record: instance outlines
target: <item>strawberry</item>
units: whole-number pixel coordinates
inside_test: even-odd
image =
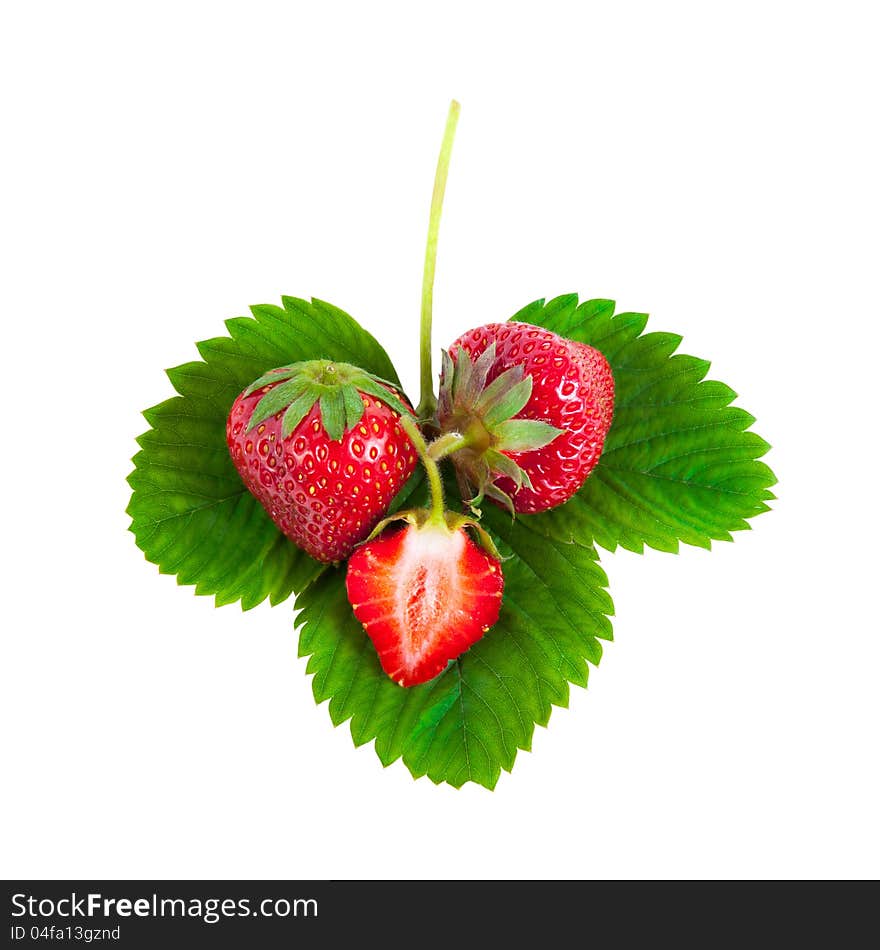
[[[401,686],[408,687],[428,681],[443,671],[449,663],[479,640],[498,619],[503,586],[500,559],[484,532],[479,533],[493,554],[476,545],[463,528],[473,521],[447,512],[441,522],[424,510],[402,514],[410,523],[405,527],[388,531],[358,548],[349,560],[346,579],[347,594],[355,614],[375,646],[384,672]]]
[[[489,324],[467,331],[445,352],[437,419],[465,496],[472,495],[471,504],[478,504],[484,495],[507,506],[512,512],[535,513],[563,504],[580,488],[598,461],[612,420],[615,384],[608,362],[598,350],[530,324],[509,322]]]
[[[244,482],[285,535],[318,561],[333,562],[346,558],[355,545],[367,537],[416,466],[416,451],[400,424],[401,416],[412,412],[393,385],[349,364],[319,360],[274,369],[262,376],[236,398],[227,418],[227,443],[231,457]]]

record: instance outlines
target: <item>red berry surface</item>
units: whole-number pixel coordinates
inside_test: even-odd
[[[476,544],[462,529],[453,530],[428,524],[420,528],[410,526],[391,531],[357,549],[349,561],[346,581],[347,593],[354,612],[376,648],[384,672],[402,686],[411,686],[428,681],[443,671],[449,662],[477,642],[498,619],[503,586],[501,563]]]
[[[418,456],[399,423],[399,413],[373,396],[360,393],[365,408],[360,421],[342,435],[341,442],[330,439],[322,425],[319,402],[314,405],[288,437],[282,437],[282,411],[275,414],[248,431],[248,424],[259,400],[274,387],[270,384],[236,399],[227,418],[227,442],[233,462],[249,490],[255,495],[284,534],[313,557],[326,563],[344,559],[369,533],[385,514],[392,499],[413,472]]]
[[[474,361],[494,341],[497,355],[486,380],[490,383],[505,370],[519,363],[533,380],[531,396],[517,418],[541,420],[566,431],[543,448],[519,453],[506,453],[525,470],[531,480],[533,489],[521,487],[518,491],[508,478],[498,478],[497,486],[512,496],[515,509],[523,513],[535,513],[554,507],[568,500],[581,486],[598,461],[612,420],[614,400],[614,382],[609,363],[598,350],[533,325],[515,322],[488,324],[468,331],[457,339],[448,350],[452,359],[463,348]]]

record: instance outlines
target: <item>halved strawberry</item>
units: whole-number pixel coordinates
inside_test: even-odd
[[[463,528],[474,523],[471,519],[447,513],[446,523],[440,523],[424,510],[398,515],[411,523],[399,529],[387,531],[358,548],[350,558],[345,586],[355,614],[376,648],[383,670],[400,685],[406,687],[425,682],[442,672],[448,664],[479,640],[498,619],[503,587],[503,577],[499,558],[475,544]],[[482,542],[491,546],[489,538],[477,527]]]

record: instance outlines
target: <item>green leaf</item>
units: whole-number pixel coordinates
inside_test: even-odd
[[[505,589],[500,619],[482,639],[431,682],[411,688],[400,687],[383,673],[369,638],[353,615],[345,593],[343,569],[329,569],[297,597],[300,656],[307,656],[316,702],[329,701],[329,713],[335,725],[348,721],[356,746],[375,740],[375,751],[385,766],[401,758],[415,778],[426,774],[434,783],[444,782],[457,787],[470,780],[493,789],[502,770],[511,771],[518,749],[530,750],[535,724],[547,725],[553,706],[567,706],[570,683],[587,686],[588,663],[597,664],[602,654],[601,639],[611,639],[612,602],[605,589],[608,581],[591,546],[561,544],[496,509],[484,513],[484,525],[513,557],[503,563]]]
[[[323,302],[284,298],[284,308],[268,305],[252,307],[253,317],[238,317],[225,322],[230,335],[197,343],[201,359],[168,370],[169,378],[178,395],[143,413],[151,428],[138,439],[141,449],[133,459],[135,467],[128,480],[133,491],[128,510],[137,544],[162,573],[175,574],[179,584],[196,586],[196,593],[214,595],[218,605],[239,601],[245,610],[269,598],[274,605],[309,584],[324,568],[283,536],[257,500],[247,491],[230,459],[225,440],[225,419],[236,396],[255,379],[273,368],[305,360],[323,358],[353,363],[400,386],[393,366],[381,346],[346,313]]]
[[[755,419],[744,410],[730,405],[737,394],[723,383],[705,380],[709,362],[675,352],[682,338],[670,333],[643,333],[648,315],[632,313],[615,314],[612,300],[589,300],[577,306],[577,297],[569,296],[548,302],[536,301],[511,318],[538,325],[601,350],[612,367],[616,390],[614,419],[599,463],[576,496],[559,509],[523,520],[542,519],[541,529],[562,540],[585,536],[611,551],[620,546],[640,553],[645,546],[676,553],[680,542],[708,548],[712,540],[731,540],[731,532],[748,528],[747,519],[767,510],[776,478],[768,466],[760,460],[770,446],[749,429]]]
[[[750,430],[752,416],[731,404],[736,394],[724,384],[705,380],[709,363],[676,353],[679,336],[645,332],[646,316],[614,313],[613,302],[597,300],[581,304],[571,295],[528,305],[514,317],[596,346],[611,362],[617,390],[615,417],[600,464],[581,490],[567,505],[542,514],[511,517],[496,505],[485,504],[481,524],[502,553],[505,588],[500,619],[482,639],[430,683],[404,690],[382,672],[373,646],[351,611],[345,592],[344,569],[318,564],[284,537],[242,483],[227,453],[225,419],[236,396],[258,376],[284,387],[287,376],[272,369],[316,358],[352,363],[399,388],[397,376],[384,349],[348,315],[325,302],[283,298],[284,308],[264,305],[226,323],[229,335],[197,343],[200,359],[167,371],[178,395],[145,412],[150,429],[140,437],[131,484],[131,529],[147,558],[221,604],[239,601],[245,610],[268,598],[275,604],[295,592],[300,655],[307,656],[316,701],[328,701],[333,723],[349,722],[355,744],[371,742],[384,765],[401,759],[414,776],[459,786],[470,780],[493,789],[502,771],[512,769],[518,750],[530,748],[536,724],[547,725],[553,706],[566,706],[571,683],[586,687],[589,666],[600,662],[603,640],[610,640],[613,608],[594,546],[675,550],[681,541],[704,546],[747,525],[746,519],[767,508],[774,476],[760,458],[769,446]],[[364,410],[356,390],[344,386],[320,407],[332,430],[352,425]],[[426,480],[420,467],[395,498],[390,511],[426,505]],[[465,369],[464,387],[485,383],[485,363],[458,360]],[[399,409],[379,382],[371,379],[365,389]],[[447,507],[462,507],[447,470]],[[296,397],[284,417],[308,410]],[[506,433],[512,439],[523,436],[515,426]]]

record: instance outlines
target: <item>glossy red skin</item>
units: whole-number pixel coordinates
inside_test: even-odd
[[[409,526],[386,532],[380,537],[358,548],[349,560],[346,581],[347,594],[355,615],[374,644],[384,673],[406,688],[426,682],[441,673],[449,663],[477,642],[498,619],[504,582],[500,563],[472,541],[463,530],[451,532],[441,542],[451,554],[440,569],[429,557],[422,561],[405,554],[407,539],[417,542],[420,529]],[[435,588],[433,597],[425,593],[432,581]]]
[[[598,350],[527,323],[506,322],[485,325],[466,332],[448,349],[452,358],[461,347],[475,360],[494,341],[496,345],[496,360],[488,376],[489,383],[511,366],[523,364],[525,373],[533,377],[533,389],[529,401],[516,418],[542,420],[567,431],[543,448],[523,453],[506,453],[528,473],[535,490],[523,488],[514,493],[514,485],[508,478],[497,479],[497,486],[512,497],[516,512],[536,513],[562,504],[577,492],[599,460],[612,419],[614,400],[614,380],[609,364]]]
[[[322,562],[340,561],[349,555],[355,545],[364,540],[387,511],[390,502],[418,464],[415,449],[400,426],[398,413],[372,396],[361,393],[365,408],[361,421],[343,436],[341,442],[330,441],[321,423],[317,403],[287,438],[282,438],[282,412],[247,431],[247,425],[260,398],[274,386],[268,385],[247,396],[242,394],[235,400],[227,420],[227,442],[232,461],[249,490],[255,495],[284,534],[313,557]]]

